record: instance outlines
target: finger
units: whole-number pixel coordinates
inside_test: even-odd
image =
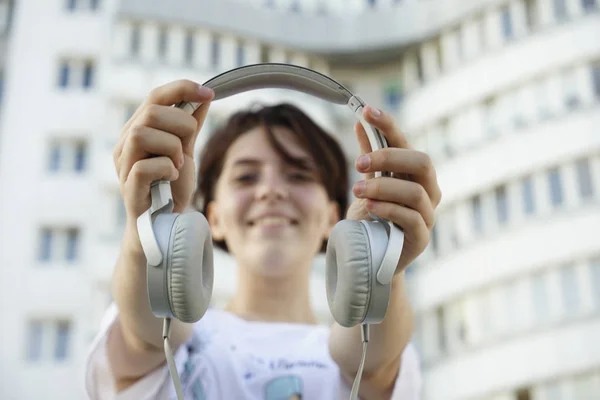
[[[150,188],[153,181],[164,180],[172,181],[177,180],[179,176],[179,172],[168,157],[155,157],[141,160],[135,163],[132,168],[124,183],[124,197],[130,206],[135,218],[136,218],[151,206]]]
[[[363,165],[356,164],[358,171],[364,173],[372,173],[376,171],[385,171],[392,172],[398,175],[404,174],[409,175],[411,180],[417,183],[423,187],[427,193],[433,205],[437,206],[441,200],[441,190],[437,178],[437,174],[430,157],[427,153],[421,152],[416,150],[401,148],[385,148],[365,155],[367,163]]]
[[[427,228],[432,228],[434,223],[434,209],[428,194],[422,186],[415,182],[386,177],[379,177],[371,179],[357,182],[353,188],[353,192],[357,198],[371,199],[405,206],[418,212],[423,219]]]
[[[185,79],[170,82],[153,89],[142,103],[136,110],[131,118],[126,123],[121,131],[121,137],[125,135],[133,123],[137,120],[139,116],[148,105],[152,104],[156,105],[171,106],[180,102],[184,101],[204,104],[210,102],[214,97],[214,91],[195,82]],[[120,140],[113,153],[115,158],[119,156],[123,146],[123,140]],[[197,125],[196,135],[199,130],[200,125]],[[194,142],[195,138],[191,140]]]
[[[407,148],[411,148],[404,133],[398,127],[394,118],[390,115],[380,110],[370,106],[366,106],[363,111],[363,116],[366,122],[378,129],[386,138],[389,147]]]
[[[184,157],[181,140],[176,136],[169,133],[145,126],[135,126],[128,137],[127,142],[121,155],[118,167],[118,171],[121,181],[124,181],[129,174],[131,169],[135,163],[150,156],[167,156],[178,170],[184,164]]]
[[[195,82],[185,79],[170,82],[166,84],[157,87],[152,90],[144,101],[143,105],[153,104],[171,106],[182,101],[200,103],[210,102],[214,96],[214,91],[211,89]]]
[[[391,203],[372,200],[368,200],[367,205],[367,209],[370,213],[379,217],[390,221],[401,227],[404,233],[404,245],[399,264],[405,266],[414,260],[418,255],[422,253],[428,244],[430,239],[430,232],[420,214],[416,211],[406,207]]]
[[[193,144],[198,131],[199,130],[197,121],[194,117],[183,110],[178,108],[158,105],[149,105],[140,115],[134,127],[140,125],[171,133],[180,138],[182,144],[183,152],[188,155],[193,156]]]

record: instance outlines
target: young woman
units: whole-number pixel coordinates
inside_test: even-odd
[[[363,127],[358,122],[354,128],[363,153],[354,166],[365,176],[351,188],[357,200],[348,206],[348,173],[345,159],[339,144],[296,107],[284,104],[240,112],[231,117],[207,142],[199,159],[199,170],[194,169],[194,145],[215,93],[191,81],[180,80],[155,88],[126,124],[114,152],[114,161],[127,211],[128,220],[113,278],[114,305],[108,310],[86,364],[86,390],[91,399],[167,399],[175,396],[165,359],[162,340],[162,321],[151,314],[146,288],[145,259],[137,233],[136,220],[150,205],[150,183],[161,178],[171,181],[176,213],[195,206],[208,218],[215,245],[229,252],[237,261],[239,278],[238,290],[224,310],[209,309],[199,323],[187,324],[172,320],[171,343],[186,399],[311,399],[347,399],[359,365],[361,344],[360,327],[319,326],[310,305],[309,280],[313,258],[324,249],[329,232],[340,218],[363,219],[370,213],[395,222],[405,231],[404,248],[392,286],[392,297],[384,322],[371,327],[371,336],[359,393],[362,399],[418,399],[421,391],[418,358],[409,342],[412,332],[412,315],[404,287],[404,268],[425,249],[441,196],[434,169],[427,155],[412,149],[391,117],[368,106],[364,118],[383,132],[391,148],[371,152]],[[181,101],[204,103],[192,116],[171,106]],[[373,178],[373,171],[392,171],[401,178]]]

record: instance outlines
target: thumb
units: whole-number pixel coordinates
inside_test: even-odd
[[[354,128],[357,140],[359,144],[360,150],[360,155],[368,154],[372,152],[369,140],[366,132],[364,128],[360,122],[356,122]],[[363,178],[366,179],[372,178],[374,175],[374,173],[363,173]],[[358,165],[358,158],[355,162],[355,167],[360,173],[362,170]]]

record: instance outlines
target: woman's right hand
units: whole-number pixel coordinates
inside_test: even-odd
[[[183,212],[190,202],[195,189],[194,147],[199,132],[204,122],[210,103],[215,95],[212,90],[189,80],[177,80],[153,89],[122,129],[119,140],[113,152],[113,158],[127,214],[127,225],[135,226],[138,217],[151,206],[150,187],[152,182],[158,180],[170,180],[175,212]],[[201,103],[200,107],[191,115],[184,110],[171,106],[181,101]]]

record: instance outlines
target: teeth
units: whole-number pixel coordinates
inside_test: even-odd
[[[285,218],[281,217],[267,217],[259,219],[254,223],[257,225],[267,225],[272,224],[270,225],[279,224],[287,224],[288,222],[289,221]]]

